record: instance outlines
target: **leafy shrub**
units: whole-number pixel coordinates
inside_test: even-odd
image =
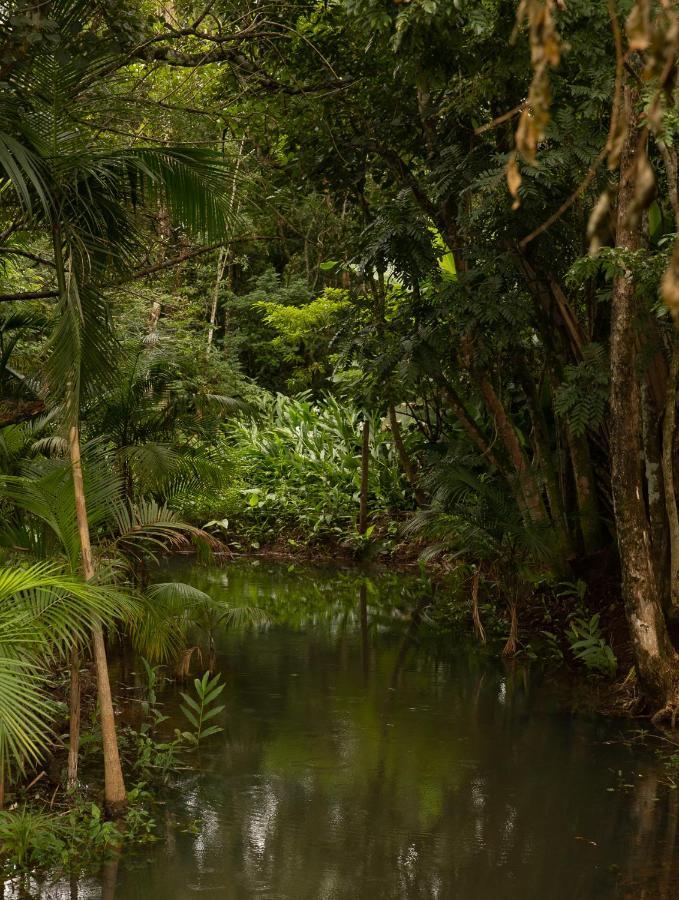
[[[143,785],[138,785],[128,792],[128,807],[123,822],[117,823],[105,819],[101,809],[96,803],[81,800],[64,812],[49,811],[23,806],[17,809],[0,812],[0,855],[3,875],[23,874],[36,869],[69,867],[74,865],[81,871],[98,865],[120,846],[123,839],[137,843],[153,840],[156,825],[148,810],[150,796]]]
[[[65,845],[62,834],[63,830],[55,816],[43,812],[31,810],[24,806],[16,810],[0,812],[0,851],[11,867],[23,871],[37,865],[50,864],[61,858],[65,849]]]
[[[196,678],[194,682],[195,698],[185,692],[180,692],[184,702],[180,707],[183,714],[192,726],[194,730],[190,732],[181,732],[181,737],[197,746],[202,739],[221,732],[223,729],[219,726],[213,724],[206,727],[206,723],[218,715],[225,709],[224,705],[215,705],[215,702],[223,690],[225,685],[220,683],[220,673],[211,678],[208,670],[201,679]]]
[[[361,416],[355,408],[329,397],[316,404],[304,396],[293,398],[277,395],[263,403],[260,412],[226,426],[221,452],[224,465],[224,490],[209,492],[209,497],[188,499],[181,511],[193,515],[200,511],[223,531],[235,531],[255,539],[275,539],[281,532],[292,530],[303,539],[309,541],[354,530],[357,517],[361,474]],[[407,507],[407,494],[394,453],[390,432],[381,430],[379,418],[371,419],[371,450],[369,477],[369,507],[372,514]]]
[[[589,620],[581,616],[577,616],[572,619],[566,634],[572,652],[576,660],[584,665],[589,672],[613,676],[617,668],[617,659],[612,649],[603,636],[601,631],[599,614],[593,614]]]

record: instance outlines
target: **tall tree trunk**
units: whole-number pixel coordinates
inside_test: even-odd
[[[92,630],[93,652],[96,666],[104,762],[105,794],[105,806],[111,815],[118,815],[126,805],[126,792],[119,755],[107,660],[102,627],[98,625]],[[71,384],[67,389],[66,406],[70,418],[69,433],[69,450],[74,491],[75,509],[81,552],[83,574],[86,580],[91,580],[95,574],[91,545],[81,460],[79,418],[79,396],[75,385]],[[54,225],[53,242],[55,269],[60,297],[65,304],[69,302],[60,226]],[[71,721],[71,729],[75,735],[78,729]]]
[[[669,531],[670,553],[670,573],[669,584],[670,604],[673,615],[679,615],[679,516],[674,484],[674,442],[676,426],[677,380],[679,373],[679,340],[675,334],[673,340],[664,417],[663,424],[662,460],[664,495]]]
[[[96,666],[104,762],[105,793],[104,798],[106,808],[110,815],[118,816],[126,806],[126,793],[119,753],[104,637],[102,628],[99,624],[93,630],[93,649]],[[86,580],[90,580],[96,575],[92,556],[81,460],[79,428],[77,424],[72,424],[69,430],[69,446],[74,489],[76,513],[81,549],[83,572]]]
[[[639,684],[650,703],[663,712],[674,709],[679,673],[679,659],[670,641],[658,593],[650,542],[649,527],[644,498],[645,491],[642,452],[641,396],[638,372],[634,321],[635,311],[634,281],[631,271],[626,270],[614,278],[611,315],[611,454],[613,502],[622,575],[622,589]],[[640,229],[629,223],[629,211],[634,199],[639,138],[638,93],[626,85],[625,96],[628,130],[620,160],[616,247],[633,251],[641,246]]]
[[[216,320],[220,285],[223,278],[225,269],[231,254],[231,247],[230,242],[224,247],[220,248],[218,260],[216,278],[211,309],[207,345],[207,352],[209,355],[213,339]],[[245,139],[244,137],[239,144],[238,155],[234,172],[229,204],[230,213],[234,211],[238,172],[242,161]],[[240,206],[240,200],[236,207],[236,213]]]
[[[663,485],[668,524],[670,552],[669,592],[670,600],[670,609],[673,616],[679,615],[679,519],[675,489],[674,468],[674,442],[676,426],[677,380],[679,373],[679,337],[674,333],[672,340],[670,362],[667,383],[663,424],[662,455]],[[658,144],[665,166],[669,198],[675,215],[675,226],[679,229],[678,153],[676,149],[659,140]]]
[[[650,548],[654,566],[656,581],[663,610],[667,612],[670,606],[670,587],[668,526],[662,465],[663,408],[658,408],[648,381],[644,379],[640,386],[642,421],[642,442],[646,490],[645,495],[649,528]],[[665,386],[664,393],[668,392]]]
[[[417,505],[421,507],[426,505],[427,500],[425,494],[419,486],[417,474],[414,464],[410,458],[406,449],[403,439],[395,408],[393,404],[389,404],[388,412],[391,432],[399,461],[408,482],[413,492]]]

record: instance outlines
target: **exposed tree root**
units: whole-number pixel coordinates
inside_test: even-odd
[[[478,601],[479,597],[479,591],[480,571],[477,567],[474,572],[472,578],[472,587],[471,591],[472,607],[472,619],[475,633],[480,643],[485,644],[486,640],[485,630],[481,621]]]
[[[510,615],[510,632],[506,643],[502,651],[502,656],[507,657],[514,656],[518,648],[518,613],[517,604],[515,599],[509,599],[508,604]]]
[[[656,727],[660,727],[665,723],[669,723],[670,729],[675,729],[679,713],[679,696],[676,696],[669,701],[651,717],[651,723]]]

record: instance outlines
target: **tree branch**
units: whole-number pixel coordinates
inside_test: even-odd
[[[0,247],[0,254],[5,255],[11,255],[23,257],[42,265],[52,267],[56,267],[53,261],[27,251],[15,248],[7,247]]]
[[[193,249],[173,258],[133,272],[128,277],[104,286],[104,290],[122,286],[128,282],[138,280],[150,275],[172,268],[198,256],[208,253],[222,246],[224,242],[219,242]],[[0,302],[16,302],[40,299],[53,299],[59,295],[57,290],[45,290],[41,291],[32,291],[8,294],[0,294]],[[239,243],[246,243],[250,241],[263,241],[276,239],[275,235],[245,235],[228,239],[230,244]]]
[[[7,302],[24,301],[40,299],[51,299],[59,296],[58,290],[44,290],[42,291],[25,292],[9,294],[0,294],[0,302]]]

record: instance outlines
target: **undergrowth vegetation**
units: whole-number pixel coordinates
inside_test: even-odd
[[[352,405],[329,396],[316,400],[307,396],[289,397],[280,394],[261,402],[256,412],[240,417],[222,431],[213,456],[223,468],[223,480],[226,490],[195,491],[183,503],[183,509],[194,517],[206,519],[224,535],[245,536],[251,542],[275,542],[280,536],[301,542],[317,542],[329,538],[350,540],[355,534],[361,483],[361,430],[364,421],[368,421],[371,435],[368,480],[368,496],[371,520],[377,520],[412,508],[412,502],[397,463],[390,431],[383,424],[379,416],[361,414]]]

